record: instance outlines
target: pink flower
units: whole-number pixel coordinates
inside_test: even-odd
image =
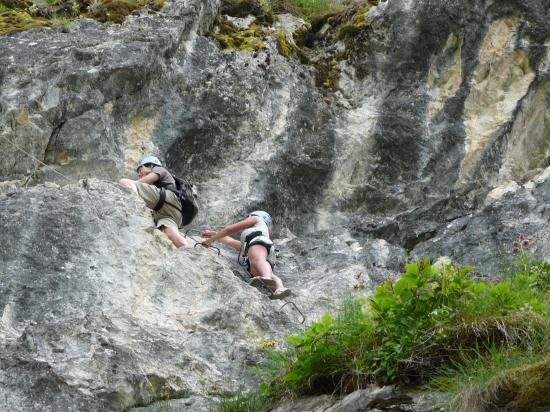
[[[529,245],[529,241],[528,239],[524,239],[522,243],[523,243],[523,246],[527,246]]]

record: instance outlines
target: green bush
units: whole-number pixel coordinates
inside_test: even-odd
[[[308,394],[331,393],[346,393],[366,386],[370,383],[415,385],[429,382],[440,370],[460,370],[459,365],[475,362],[498,351],[502,352],[515,351],[521,355],[539,350],[548,339],[550,327],[550,311],[548,281],[550,274],[550,264],[532,260],[523,254],[515,263],[514,271],[500,282],[482,282],[473,278],[472,267],[460,268],[449,263],[432,263],[425,261],[407,264],[401,278],[395,282],[388,282],[377,288],[371,299],[349,297],[344,300],[341,310],[333,316],[324,315],[320,321],[314,323],[301,335],[288,337],[289,349],[283,352],[272,352],[272,363],[266,369],[268,373],[258,393],[237,397],[233,401],[262,407],[241,410],[261,410],[281,399]]]
[[[485,283],[473,280],[470,276],[471,268],[459,268],[450,264],[432,266],[428,261],[407,264],[403,276],[395,283],[389,282],[379,287],[370,301],[348,300],[340,314],[336,317],[324,316],[320,322],[313,323],[302,335],[287,338],[292,348],[286,353],[287,363],[269,389],[284,394],[348,392],[366,386],[369,382],[390,383],[421,383],[427,381],[438,368],[453,363],[459,350],[483,352],[492,345],[529,345],[539,338],[540,329],[547,338],[549,306],[545,286],[549,271],[548,264],[522,259],[520,270],[508,280],[494,283]]]

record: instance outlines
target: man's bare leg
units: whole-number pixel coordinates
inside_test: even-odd
[[[164,227],[162,230],[177,248],[182,248],[189,247],[189,243],[187,241],[181,234],[177,229],[169,227]]]

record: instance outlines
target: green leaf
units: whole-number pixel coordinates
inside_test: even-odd
[[[404,302],[410,301],[413,297],[413,293],[409,290],[405,290],[400,293],[399,294],[401,301]]]
[[[401,279],[397,281],[394,287],[395,293],[400,294],[405,290],[414,288],[418,284],[418,280],[416,275],[410,273],[406,273],[408,274],[403,275]]]
[[[321,321],[322,325],[327,326],[329,326],[332,320],[332,319],[328,314],[324,314],[326,315],[323,315]]]
[[[405,265],[405,269],[406,273],[409,273],[414,275],[418,275],[419,273],[419,268],[417,264],[415,263],[410,263]]]
[[[287,336],[286,338],[287,342],[291,343],[295,345],[299,345],[303,343],[306,340],[299,336]]]

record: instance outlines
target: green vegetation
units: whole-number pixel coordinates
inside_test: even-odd
[[[259,393],[251,393],[247,394],[240,391],[231,396],[223,399],[217,406],[216,410],[226,412],[247,412],[262,411],[269,407],[268,399]]]
[[[550,388],[550,369],[549,342],[535,349],[524,351],[513,348],[491,347],[485,356],[477,352],[473,355],[461,353],[453,368],[442,370],[430,384],[431,389],[452,393],[454,397],[450,406],[452,411],[493,410],[501,410],[514,401],[514,410],[521,411],[542,411],[548,403],[547,398]]]
[[[57,26],[69,27],[73,20],[82,17],[90,17],[102,22],[121,23],[127,15],[139,8],[148,7],[153,11],[158,11],[164,6],[164,0],[96,0],[92,2],[85,0],[71,0],[67,2],[61,2],[57,0],[46,0],[46,2],[34,2],[23,0],[0,0],[0,36],[39,27]]]
[[[148,6],[152,11],[159,11],[164,4],[164,0],[101,0],[92,7],[86,10],[84,14],[85,16],[90,17],[102,22],[122,23],[125,17],[135,10]]]
[[[328,13],[338,9],[342,9],[342,2],[335,0],[287,0],[292,4],[300,10],[304,18],[309,19],[315,16]]]
[[[17,9],[10,9],[0,4],[0,36],[10,33],[20,32],[34,28],[45,27],[49,25],[49,23],[46,19],[40,18],[33,18],[28,12]]]
[[[270,3],[266,1],[256,0],[223,0],[221,4],[220,14],[243,18],[251,15],[255,17],[258,24],[273,24],[276,20]]]
[[[266,48],[262,38],[268,33],[254,22],[247,29],[240,29],[224,17],[219,17],[217,21],[217,30],[210,35],[221,49],[236,50],[254,52]]]
[[[515,262],[514,270],[499,282],[482,282],[474,278],[471,267],[460,268],[450,263],[422,261],[407,264],[401,279],[379,286],[370,300],[349,297],[344,303],[340,312],[332,316],[326,315],[318,322],[313,323],[302,335],[288,337],[289,348],[282,352],[272,352],[271,375],[266,376],[257,393],[239,394],[225,403],[220,410],[262,410],[282,399],[321,393],[347,393],[373,383],[412,386],[424,385],[433,380],[440,390],[454,391],[456,395],[453,405],[456,410],[465,410],[477,402],[490,402],[495,405],[504,405],[512,401],[525,403],[525,410],[535,410],[541,397],[548,392],[548,354],[548,339],[550,327],[550,303],[549,299],[550,263],[532,260],[524,254]],[[496,374],[503,366],[502,362],[507,362],[506,373]],[[539,392],[538,401],[531,395],[535,386]],[[472,392],[471,382],[478,382]]]
[[[275,36],[278,52],[283,56],[288,57],[296,53],[298,49],[296,46],[288,41],[285,31],[281,29],[277,29],[274,33],[274,38]]]
[[[50,20],[49,20],[51,25],[58,25],[64,27],[70,27],[72,23],[72,21],[71,19],[66,17],[52,16]]]
[[[308,19],[344,8],[343,2],[336,0],[223,0],[220,11],[222,15],[228,15],[236,17],[245,17],[249,15],[255,16],[258,23],[265,24],[263,23],[272,24],[276,19],[275,15],[285,13],[289,13],[302,18]]]

